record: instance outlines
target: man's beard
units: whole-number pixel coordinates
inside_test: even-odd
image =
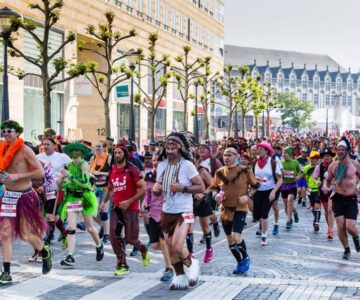
[[[172,160],[171,161],[176,159],[179,155],[175,153],[167,153],[167,156],[168,160]]]

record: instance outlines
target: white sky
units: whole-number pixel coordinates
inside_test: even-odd
[[[327,54],[345,68],[351,67],[352,73],[360,70],[360,0],[225,0],[225,44],[253,47],[304,52],[319,54]]]

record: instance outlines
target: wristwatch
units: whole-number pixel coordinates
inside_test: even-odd
[[[183,193],[189,193],[189,190],[187,186],[184,186],[182,192]]]

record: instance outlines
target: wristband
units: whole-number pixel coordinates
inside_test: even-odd
[[[183,193],[189,193],[189,190],[187,186],[184,186],[182,192]]]

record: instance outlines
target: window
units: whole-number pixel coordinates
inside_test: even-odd
[[[176,18],[177,18],[176,14],[176,10],[174,8],[172,11],[172,29],[175,30],[176,30]]]
[[[140,13],[142,13],[143,5],[143,1],[141,0],[136,0],[138,1],[137,4],[137,11]]]
[[[351,81],[348,81],[348,91],[351,91],[352,89],[352,85]]]
[[[184,112],[180,111],[173,111],[173,130],[175,131],[179,131],[184,130],[183,125],[183,120]]]
[[[156,111],[155,118],[155,129],[157,137],[164,137],[166,134],[166,109],[160,108],[159,107]],[[149,117],[148,120],[148,132],[150,132],[151,128],[150,123],[151,121]]]
[[[326,90],[330,90],[330,80],[331,79],[327,78],[325,84],[325,88]]]
[[[348,95],[347,106],[351,108],[352,106],[352,96],[350,95],[349,97]]]
[[[147,16],[152,17],[152,0],[147,0],[147,5],[146,10]]]
[[[168,7],[166,4],[164,7],[164,25],[167,26],[168,26]]]
[[[307,93],[302,93],[302,100],[305,101],[307,100]]]
[[[319,106],[319,95],[318,94],[314,94],[314,106],[317,107]]]
[[[335,105],[336,96],[335,93],[332,93],[331,96],[331,106],[334,107]]]
[[[326,107],[329,107],[330,105],[330,96],[328,93],[325,97],[325,103]]]
[[[160,4],[160,0],[156,0],[156,4],[155,9],[156,20],[160,21],[160,14],[161,16],[160,8],[161,8]]]
[[[304,76],[302,79],[302,86],[303,88],[307,88],[307,83],[308,85],[307,79],[308,78]]]
[[[279,87],[283,87],[284,79],[283,81],[283,76],[281,75],[279,75],[278,80],[278,85]]]
[[[295,88],[295,77],[296,76],[292,75],[290,81],[290,86],[291,88]]]
[[[215,10],[214,8],[215,14],[215,19],[219,21],[220,23],[224,23],[224,5],[219,2],[221,1],[217,0],[215,2]]]
[[[314,80],[314,88],[317,89],[319,88],[319,82],[317,78]]]
[[[182,33],[183,33],[183,19],[182,15],[179,15],[179,32]]]
[[[130,108],[130,104],[125,103],[123,104],[118,104],[117,107],[117,118],[118,122],[117,125],[118,135],[118,139],[120,139],[123,137],[128,137],[129,135],[129,124]],[[139,128],[140,114],[139,105],[134,105],[134,110],[135,120],[134,119],[135,126],[135,135],[137,143],[139,142]]]
[[[346,107],[346,96],[345,92],[342,96],[342,106],[345,107]]]

